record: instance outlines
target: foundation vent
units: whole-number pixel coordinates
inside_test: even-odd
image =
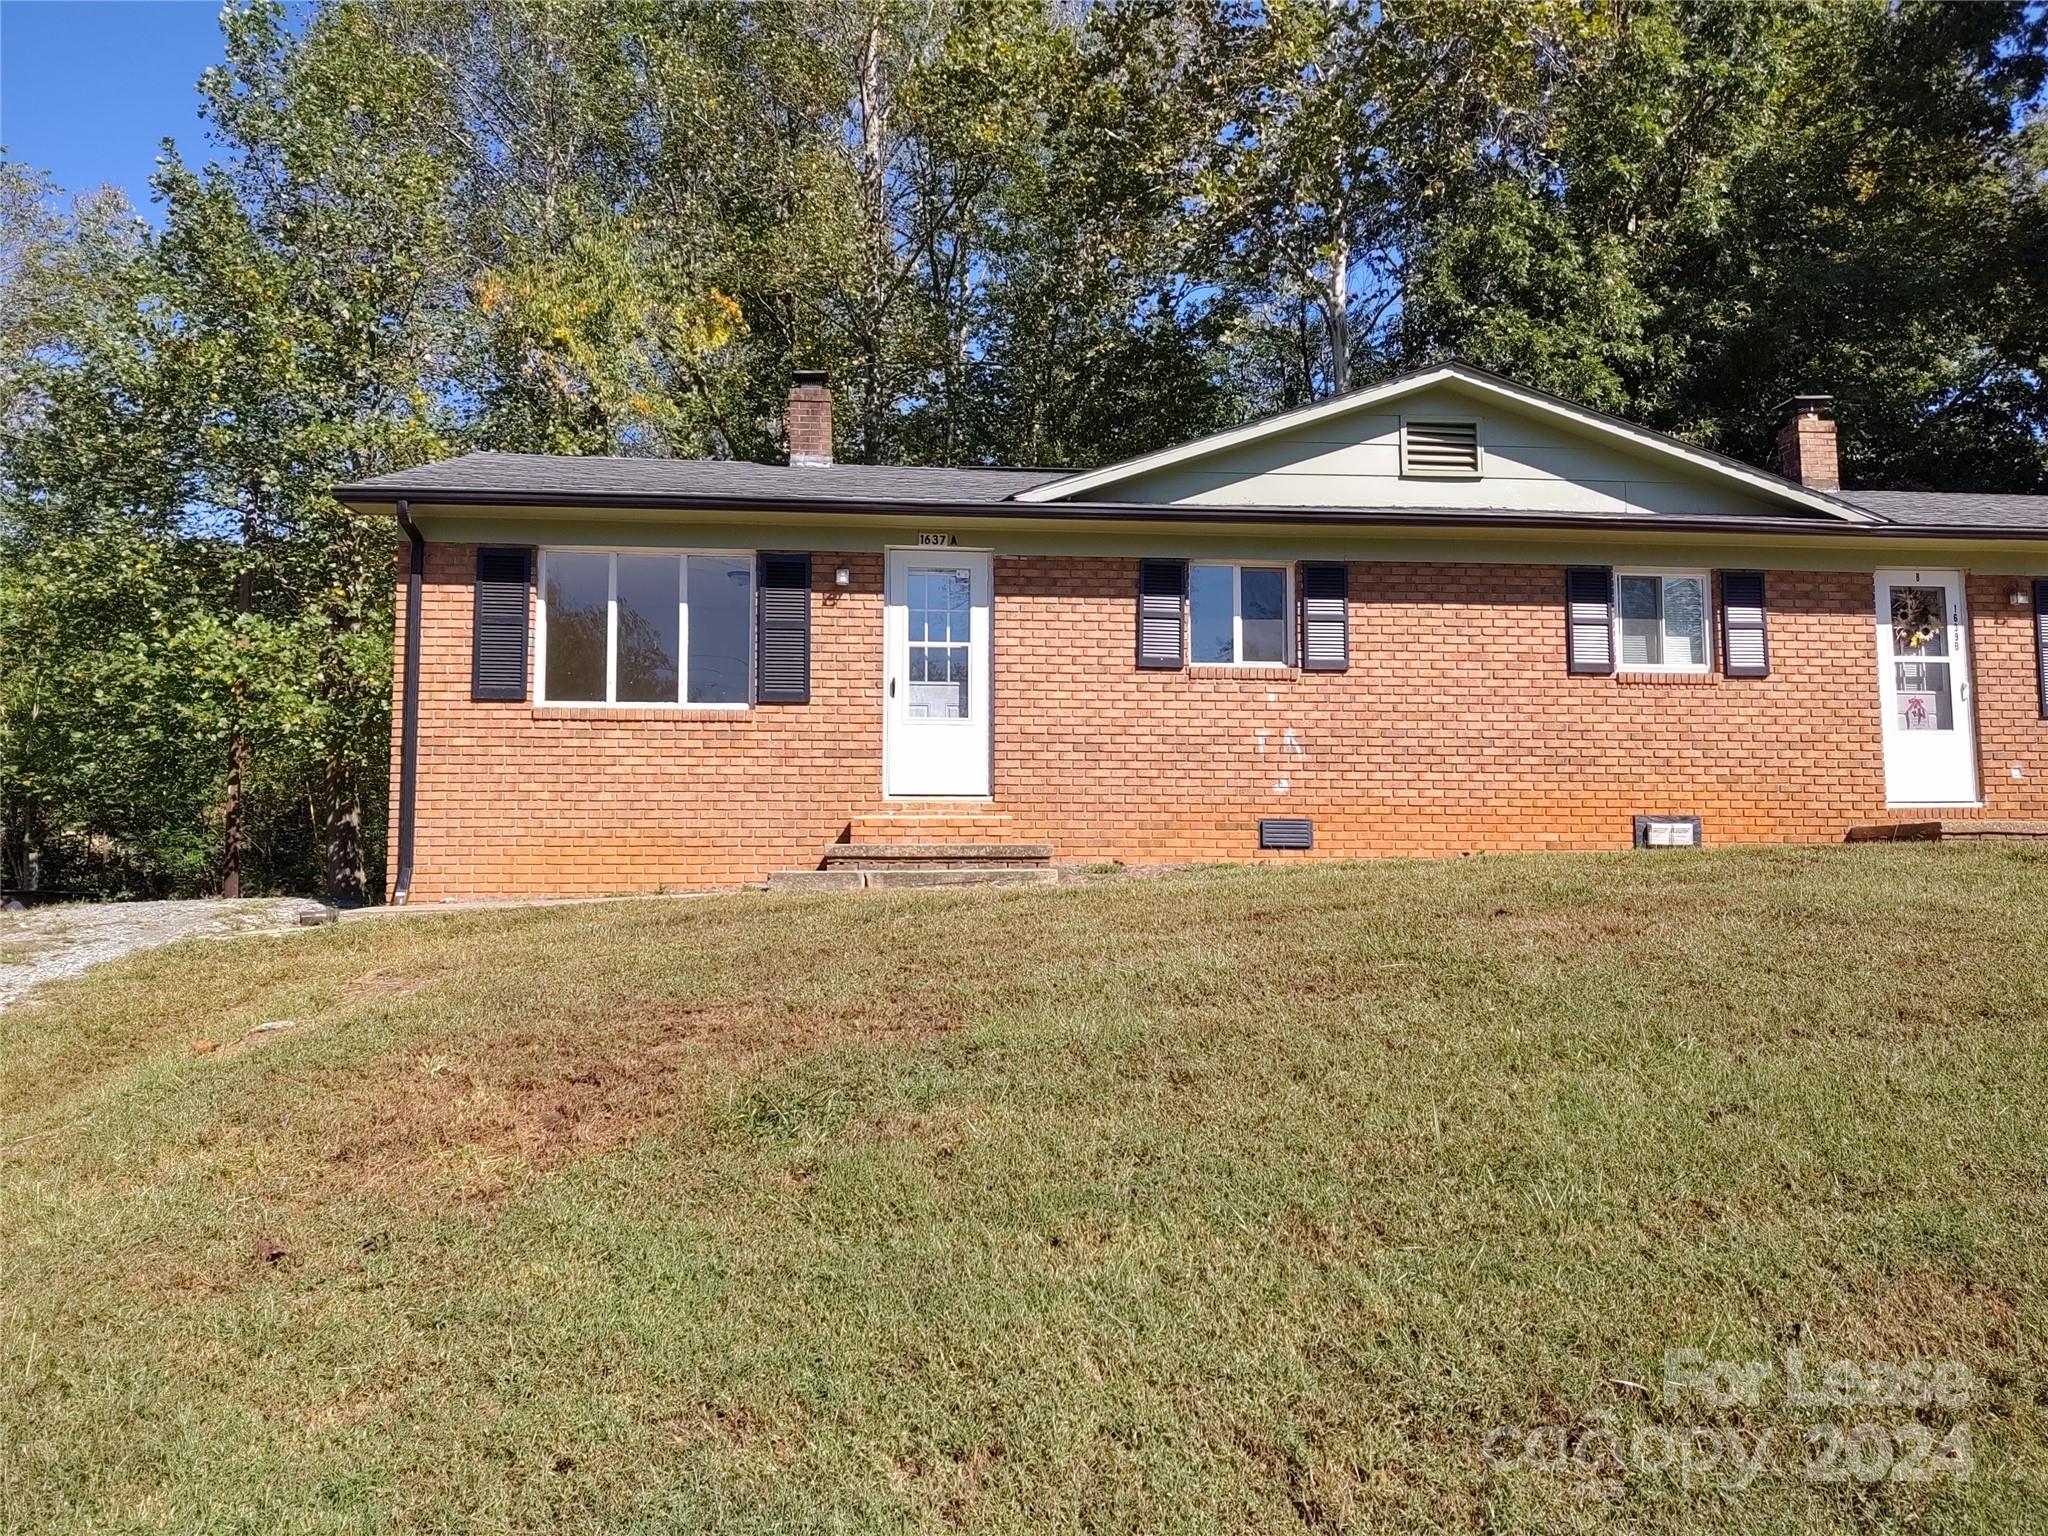
[[[1310,850],[1313,846],[1313,823],[1308,818],[1266,818],[1259,821],[1259,848],[1269,850]]]
[[[1695,847],[1702,843],[1701,820],[1698,816],[1639,816],[1633,817],[1634,847],[1641,848]]]

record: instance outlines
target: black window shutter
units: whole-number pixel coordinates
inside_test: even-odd
[[[1762,678],[1770,675],[1766,611],[1766,581],[1763,573],[1752,571],[1725,571],[1721,573],[1721,637],[1724,675],[1733,678]]]
[[[1305,671],[1348,671],[1348,567],[1342,563],[1301,563],[1298,575],[1300,594],[1300,666]]]
[[[1566,571],[1568,671],[1577,675],[1605,675],[1614,672],[1612,608],[1612,569],[1607,567],[1573,567]]]
[[[1184,613],[1188,566],[1184,560],[1147,560],[1139,561],[1137,619],[1137,663],[1140,668],[1179,669],[1185,664]]]
[[[2032,593],[2037,661],[2037,692],[2040,717],[2048,720],[2048,580],[2037,580],[2032,582]]]
[[[478,701],[525,701],[527,693],[529,617],[529,549],[516,547],[480,547],[477,552],[473,615],[472,699]]]
[[[809,703],[810,697],[811,556],[806,553],[763,553],[758,556],[756,646],[756,701],[762,703]]]

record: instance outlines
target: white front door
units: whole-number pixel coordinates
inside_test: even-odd
[[[948,548],[929,550],[892,549],[887,555],[885,643],[884,791],[891,796],[976,797],[990,794],[991,720],[991,556],[986,552]]]
[[[1976,804],[1978,793],[1967,649],[1967,621],[1960,573],[1949,571],[1887,570],[1876,572],[1876,621],[1887,799],[1891,805],[1940,806]]]

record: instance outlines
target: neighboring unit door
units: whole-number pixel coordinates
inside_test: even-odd
[[[890,551],[887,557],[885,647],[884,791],[891,796],[976,797],[990,794],[991,712],[991,557],[987,552],[952,549]]]
[[[1967,648],[1967,626],[1960,573],[1945,571],[1888,570],[1876,572],[1876,619],[1887,799],[1893,805],[1935,806],[1975,804],[1978,794]]]

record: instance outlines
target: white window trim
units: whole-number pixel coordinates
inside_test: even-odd
[[[555,709],[731,713],[752,710],[756,683],[758,604],[758,559],[756,551],[738,549],[558,545],[543,547],[538,554],[534,648],[534,707]],[[620,555],[668,557],[677,561],[679,693],[688,693],[689,619],[687,596],[687,558],[694,555],[750,561],[747,651],[747,699],[735,702],[617,701],[617,560]],[[608,555],[606,700],[558,700],[547,698],[547,562],[551,555]]]
[[[1296,654],[1294,568],[1287,562],[1263,561],[1193,560],[1188,565],[1188,587],[1187,642],[1190,650],[1189,666],[1201,668],[1264,669],[1295,666]],[[1242,573],[1247,569],[1279,570],[1283,578],[1283,652],[1280,660],[1196,661],[1192,655],[1194,570],[1204,567],[1227,568],[1232,572],[1232,653],[1234,658],[1242,658],[1244,653],[1243,628]]]
[[[1485,449],[1480,418],[1446,413],[1418,414],[1412,417],[1403,413],[1399,420],[1398,469],[1400,478],[1465,481],[1484,479],[1485,469]],[[1410,464],[1408,437],[1411,422],[1427,425],[1468,425],[1472,428],[1474,445],[1474,465],[1473,469],[1417,467]]]
[[[1716,654],[1715,587],[1711,572],[1703,569],[1631,567],[1615,569],[1613,578],[1611,623],[1613,655],[1617,671],[1639,674],[1707,675],[1714,671]],[[1701,583],[1703,595],[1703,662],[1697,664],[1666,661],[1654,664],[1630,663],[1623,661],[1621,583],[1627,577],[1659,579],[1660,627],[1664,624],[1664,599],[1662,583],[1675,579],[1695,579]],[[1663,629],[1663,648],[1667,656],[1671,651],[1669,629]]]

